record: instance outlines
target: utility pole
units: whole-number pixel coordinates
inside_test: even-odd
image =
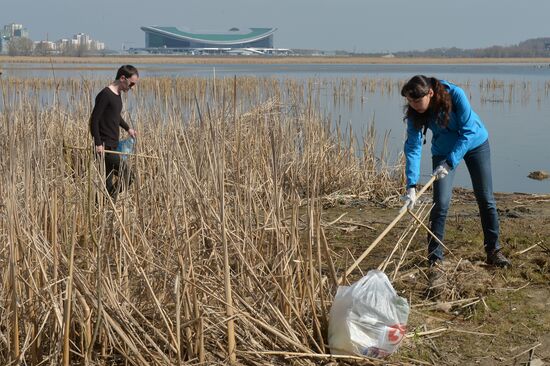
[[[121,51],[124,53],[126,50],[126,46],[130,44],[132,44],[135,42],[127,41],[123,41],[121,47]]]

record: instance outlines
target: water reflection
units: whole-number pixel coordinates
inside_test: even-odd
[[[355,132],[357,142],[372,122],[381,137],[389,130],[388,149],[390,162],[398,159],[404,139],[403,101],[399,94],[401,84],[415,74],[424,74],[455,82],[465,89],[470,98],[472,106],[485,122],[491,138],[494,187],[497,191],[514,192],[549,193],[550,181],[534,181],[526,177],[533,170],[550,170],[550,152],[547,148],[550,129],[549,118],[550,68],[546,65],[520,64],[476,65],[248,65],[168,65],[138,64],[142,78],[172,79],[174,92],[166,96],[153,93],[145,100],[152,104],[163,103],[168,110],[178,104],[182,106],[178,112],[184,122],[191,112],[193,100],[184,100],[186,96],[178,91],[177,79],[182,78],[227,78],[237,75],[239,79],[248,77],[272,79],[272,86],[253,94],[241,96],[242,104],[254,104],[276,97],[291,111],[298,107],[298,98],[314,106],[335,125],[345,128],[349,125]],[[61,102],[71,105],[78,102],[72,93],[77,87],[69,87],[56,95],[52,92],[61,81],[70,79],[76,84],[83,84],[92,99],[102,85],[107,84],[114,76],[115,66],[107,64],[24,64],[4,64],[2,79],[4,86],[12,79],[43,79],[45,84],[31,92],[37,94],[44,105]],[[462,163],[456,177],[456,185],[471,187],[465,167]],[[428,144],[423,151],[422,173],[426,176],[430,171]],[[130,95],[128,109],[131,116],[137,96]],[[17,99],[17,86],[11,85],[11,98]],[[382,149],[382,141],[378,149]]]

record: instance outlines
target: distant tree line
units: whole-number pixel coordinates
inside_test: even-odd
[[[33,41],[28,38],[24,37],[14,37],[8,42],[7,47],[8,51],[8,55],[13,56],[25,56],[32,55],[33,51]]]
[[[462,57],[483,58],[504,58],[527,57],[550,57],[550,38],[537,38],[524,41],[516,45],[508,46],[493,46],[485,48],[471,49],[463,49],[454,47],[450,48],[435,48],[422,51],[414,51],[398,52],[392,53],[398,57],[439,57],[458,58]]]

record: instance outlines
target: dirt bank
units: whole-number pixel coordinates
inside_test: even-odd
[[[409,336],[393,360],[416,360],[411,363],[440,365],[524,365],[529,359],[550,362],[550,230],[550,195],[497,194],[503,250],[513,263],[510,269],[495,269],[484,264],[483,238],[475,201],[471,192],[459,189],[455,194],[447,224],[445,244],[447,248],[446,285],[440,298],[430,298],[427,293],[425,232],[421,229],[411,241],[407,252],[403,250],[409,239],[403,241],[385,270],[399,292],[410,301]],[[349,199],[327,202],[324,218],[327,223],[328,239],[338,257],[338,269],[343,272],[382,231],[397,214],[398,208],[353,201]],[[380,265],[394,248],[412,219],[405,217],[388,235],[360,266],[363,273]],[[358,278],[361,274],[356,270],[350,280]],[[340,220],[331,223],[343,214]]]

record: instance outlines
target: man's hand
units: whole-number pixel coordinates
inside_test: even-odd
[[[409,188],[407,188],[406,193],[406,195],[402,196],[402,200],[406,201],[407,208],[411,211],[414,207],[416,200],[416,189],[413,187]]]
[[[136,138],[137,134],[137,133],[134,129],[130,128],[128,131],[128,133],[132,138]]]
[[[432,174],[432,176],[435,176],[437,181],[438,180],[445,178],[444,177],[448,175],[451,170],[450,166],[446,163],[448,162],[443,162],[443,163],[436,167]]]
[[[99,154],[103,154],[105,149],[103,145],[96,145],[95,148],[96,153]]]

